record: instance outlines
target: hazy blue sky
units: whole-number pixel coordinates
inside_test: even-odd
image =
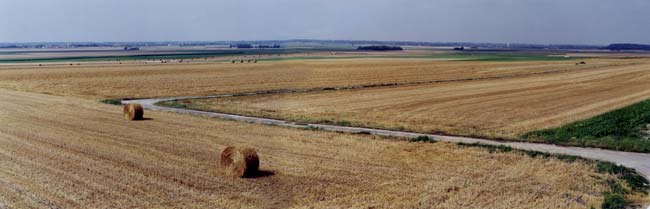
[[[404,0],[400,1],[392,0],[184,0],[180,1],[164,0],[0,0],[0,42],[45,41],[86,41],[235,40],[305,38],[314,39],[340,39],[438,41],[554,43],[601,44],[616,42],[650,43],[650,0]]]

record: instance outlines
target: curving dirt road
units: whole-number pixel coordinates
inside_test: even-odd
[[[145,109],[163,111],[225,119],[258,124],[297,128],[317,129],[329,131],[352,133],[366,133],[376,135],[400,137],[409,137],[428,136],[436,139],[436,140],[449,142],[478,143],[490,145],[503,145],[512,147],[518,149],[579,156],[583,158],[613,162],[630,168],[634,168],[648,179],[650,179],[650,154],[625,152],[592,148],[570,147],[536,143],[495,141],[476,138],[448,136],[410,132],[396,131],[378,129],[318,124],[302,124],[281,120],[265,118],[244,116],[231,114],[210,112],[175,108],[158,106],[156,103],[164,101],[187,99],[230,97],[234,95],[227,94],[201,97],[179,97],[152,99],[126,100],[122,101],[123,104],[134,103],[140,103]]]

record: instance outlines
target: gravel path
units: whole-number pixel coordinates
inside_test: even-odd
[[[641,173],[648,179],[650,179],[650,154],[626,152],[607,150],[595,148],[588,148],[561,146],[546,144],[535,143],[494,141],[490,140],[475,138],[425,134],[410,132],[384,130],[380,129],[364,128],[331,125],[315,124],[305,124],[273,119],[245,116],[230,114],[191,110],[157,106],[156,102],[186,99],[217,98],[234,96],[232,95],[216,95],[218,96],[194,97],[179,97],[155,99],[125,100],[121,103],[139,103],[146,109],[179,113],[233,120],[252,123],[297,128],[309,128],[332,131],[351,133],[367,133],[375,135],[402,137],[407,137],[428,136],[440,141],[453,142],[474,143],[478,143],[490,145],[503,145],[512,147],[518,149],[570,155],[591,159],[613,162],[630,168],[634,168]]]

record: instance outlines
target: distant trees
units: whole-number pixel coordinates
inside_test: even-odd
[[[126,51],[139,51],[140,49],[141,48],[135,47],[131,47],[125,46],[124,49]]]
[[[613,51],[630,50],[650,50],[650,45],[639,44],[635,44],[624,43],[620,44],[611,44],[607,47],[606,48]]]
[[[262,49],[269,48],[280,48],[282,47],[278,44],[272,44],[274,45],[268,44],[260,44],[256,43],[252,44],[248,43],[240,43],[236,44],[230,44],[230,48],[236,48],[245,49],[258,48]]]
[[[239,48],[253,48],[252,44],[236,44],[236,47]]]
[[[357,48],[357,50],[368,51],[394,51],[403,50],[403,48],[398,46],[394,46],[378,45],[373,45],[371,46],[361,46]]]
[[[263,49],[264,48],[281,48],[280,45],[276,44],[270,45],[263,44],[259,44],[258,47],[259,48]]]

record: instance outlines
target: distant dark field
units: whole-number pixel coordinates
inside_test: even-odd
[[[8,52],[0,52],[0,54],[5,54],[9,55],[25,53],[54,53],[63,54],[70,53],[72,56],[66,56],[35,58],[20,58],[0,59],[0,63],[24,63],[47,62],[85,62],[108,61],[156,60],[163,59],[190,59],[214,57],[234,56],[245,55],[258,55],[281,54],[293,54],[311,52],[337,52],[354,51],[354,50],[339,48],[325,48],[311,49],[289,48],[287,49],[253,49],[231,50],[201,50],[153,51],[149,54],[123,55],[91,56],[79,56],[78,53],[85,52],[121,52],[117,50],[80,50],[58,51],[30,51]]]
[[[136,55],[107,56],[80,56],[68,57],[46,58],[38,58],[16,59],[0,59],[0,63],[20,63],[43,62],[81,62],[104,61],[117,61],[138,60],[161,59],[183,59],[196,58],[213,57],[235,55],[243,54],[243,52],[209,52],[207,53],[190,53],[166,54]]]
[[[291,57],[269,57],[257,58],[261,61],[309,60],[334,59],[375,58],[406,58],[429,59],[445,59],[471,61],[561,61],[575,59],[571,57],[555,56],[551,53],[545,52],[540,53],[533,51],[491,51],[443,52],[443,53],[432,51],[428,53],[415,54],[395,52],[390,52],[383,54],[369,54],[365,55],[361,54],[338,56],[326,56],[318,53],[357,52],[355,49],[343,47],[323,48],[298,48],[268,49],[242,49],[232,50],[228,49],[216,50],[172,50],[144,52],[142,54],[126,55],[120,55],[121,50],[76,50],[54,51],[34,51],[0,52],[0,54],[7,55],[12,55],[30,53],[42,53],[44,57],[30,58],[16,58],[0,59],[0,63],[27,63],[50,62],[87,62],[110,61],[158,60],[193,59],[226,57],[226,56],[269,55],[287,55],[291,54],[296,55]],[[96,56],[88,55],[84,56],[79,54],[84,52],[114,52],[119,55],[108,55]],[[56,54],[57,56],[48,57],[48,53]],[[66,56],[69,52],[70,56]]]

